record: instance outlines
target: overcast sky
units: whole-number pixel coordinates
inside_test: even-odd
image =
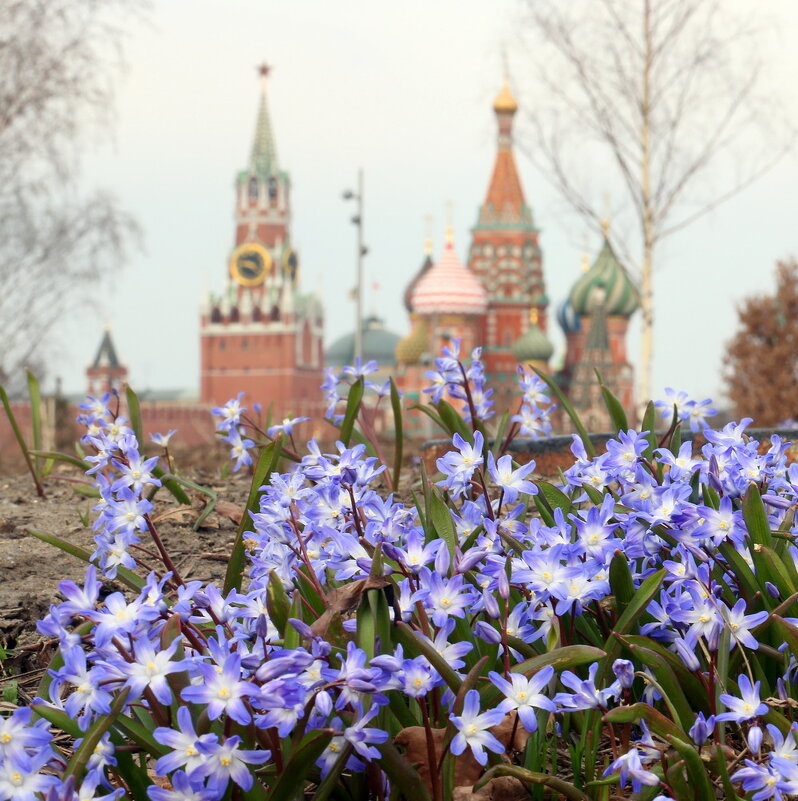
[[[404,0],[400,3],[359,0],[271,2],[260,0],[154,0],[148,25],[135,26],[126,45],[127,71],[119,82],[115,137],[87,160],[86,182],[110,188],[139,220],[146,246],[97,293],[93,309],[66,319],[57,370],[69,392],[85,388],[84,367],[93,358],[105,320],[110,320],[120,358],[128,364],[133,388],[196,388],[198,384],[198,307],[204,290],[223,288],[233,237],[233,183],[236,171],[246,166],[259,100],[255,66],[264,59],[273,66],[268,99],[281,166],[290,172],[293,185],[293,241],[302,261],[302,289],[319,291],[325,302],[327,343],[353,328],[354,308],[347,295],[354,282],[355,231],[341,191],[354,185],[358,167],[365,169],[365,235],[370,251],[366,261],[367,287],[378,281],[380,290],[367,292],[366,310],[376,309],[393,331],[403,334],[409,329],[400,294],[421,262],[426,215],[434,216],[434,244],[440,250],[448,200],[452,202],[458,252],[464,257],[495,156],[495,119],[490,105],[502,81],[501,47],[508,46],[511,73],[523,112],[529,110],[530,64],[517,44],[518,3],[507,0]],[[798,253],[797,205],[798,159],[793,154],[759,182],[665,246],[655,281],[657,318],[654,388],[673,386],[695,395],[720,397],[722,345],[736,329],[735,305],[748,294],[773,289],[775,260]],[[532,164],[519,154],[521,180],[541,233],[546,285],[553,305],[561,301],[578,275],[585,230],[566,210]],[[779,24],[770,58],[780,104],[796,105],[798,3],[768,0],[761,4]],[[639,323],[636,319],[630,339],[630,359],[638,361]],[[555,324],[550,334],[559,349],[563,341]],[[588,240],[593,254],[600,245],[595,236]]]

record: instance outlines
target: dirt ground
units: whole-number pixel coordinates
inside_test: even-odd
[[[57,584],[64,579],[82,581],[86,564],[28,533],[32,530],[55,535],[90,552],[94,550],[91,525],[95,500],[76,493],[71,483],[63,478],[51,477],[45,482],[46,498],[38,499],[29,475],[0,476],[0,644],[10,656],[0,667],[0,679],[34,677],[49,660],[49,655],[39,647],[44,639],[36,631],[36,621],[46,614],[50,604],[59,601]],[[199,471],[191,475],[192,480],[217,492],[219,500],[218,511],[210,514],[197,532],[192,528],[205,503],[197,496],[190,507],[177,505],[170,494],[163,489],[157,494],[155,516],[158,531],[183,578],[204,580],[222,580],[226,567],[226,556],[237,532],[237,523],[249,489],[249,476],[236,475],[221,481],[216,473]],[[62,474],[73,479],[81,475],[76,471]],[[123,590],[122,586],[109,583],[109,590]],[[88,518],[88,527],[82,522]]]

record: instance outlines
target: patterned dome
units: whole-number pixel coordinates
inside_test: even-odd
[[[421,315],[412,312],[411,316],[412,326],[411,332],[397,343],[395,350],[396,361],[400,364],[414,364],[418,363],[428,347],[428,336],[427,323]]]
[[[558,322],[561,328],[566,334],[578,332],[581,328],[581,323],[579,315],[575,311],[573,305],[570,300],[570,298],[566,298],[558,308],[557,317]]]
[[[421,266],[409,283],[406,288],[403,297],[403,302],[407,311],[412,313],[412,298],[416,287],[421,279],[433,267],[433,262],[430,253],[427,252]]]
[[[629,317],[639,308],[640,296],[638,288],[616,257],[605,235],[603,246],[590,269],[579,278],[570,292],[569,299],[574,311],[579,315],[590,314],[590,301],[594,287],[599,287],[605,291],[604,311],[609,316],[618,316]]]
[[[486,312],[488,301],[483,285],[473,272],[462,264],[458,258],[451,242],[447,242],[440,260],[420,278],[416,286],[411,299],[413,311],[424,315],[447,314],[481,315]]]
[[[512,344],[512,351],[518,362],[548,362],[553,353],[554,349],[552,344],[536,322],[530,322],[526,332]]]

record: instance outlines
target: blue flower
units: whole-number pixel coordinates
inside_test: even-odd
[[[492,727],[497,725],[504,719],[506,712],[500,707],[480,714],[480,700],[478,691],[473,689],[468,691],[464,700],[462,715],[450,715],[449,719],[458,730],[451,742],[451,752],[456,755],[462,754],[467,747],[471,749],[471,753],[479,764],[484,766],[487,762],[487,756],[485,748],[500,755],[506,749],[499,740],[488,730]]]
[[[720,695],[720,699],[729,711],[716,715],[716,721],[730,721],[741,723],[767,713],[768,709],[767,705],[761,702],[759,692],[761,683],[757,680],[752,687],[750,680],[746,674],[741,674],[738,679],[740,693],[739,697],[725,693]]]
[[[493,671],[489,673],[490,680],[505,695],[505,699],[500,706],[505,712],[516,710],[522,724],[527,731],[533,734],[537,729],[537,722],[536,709],[541,709],[552,713],[556,711],[556,707],[553,701],[543,694],[542,690],[548,685],[554,673],[554,667],[549,665],[537,672],[533,677],[529,678],[517,673],[511,673],[508,681],[499,674]]]

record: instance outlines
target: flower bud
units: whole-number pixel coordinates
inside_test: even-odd
[[[682,638],[677,638],[673,643],[677,654],[685,665],[687,669],[694,672],[700,670],[700,662],[694,652]]]
[[[331,714],[333,707],[332,699],[327,691],[321,691],[316,695],[315,702],[315,708],[319,715],[326,718]]]
[[[485,611],[491,618],[496,619],[500,616],[500,611],[498,603],[494,594],[486,589],[483,591],[482,595]]]
[[[450,554],[449,549],[445,541],[441,540],[436,555],[434,562],[435,571],[442,576],[448,575],[450,564]]]
[[[753,726],[748,730],[747,741],[750,750],[753,754],[758,755],[760,751],[762,743],[763,735],[762,729],[758,726]]]
[[[624,659],[616,659],[612,666],[613,671],[622,689],[627,689],[632,686],[634,679],[634,667],[631,661]]]
[[[474,633],[481,639],[491,644],[500,644],[502,641],[501,633],[492,626],[484,621],[477,621],[474,627]]]
[[[304,638],[313,638],[314,636],[313,632],[310,626],[303,621],[295,618],[289,618],[287,622]]]
[[[707,720],[704,716],[703,712],[699,712],[693,725],[688,732],[696,745],[703,745],[707,740],[713,731],[715,719],[712,715]]]

